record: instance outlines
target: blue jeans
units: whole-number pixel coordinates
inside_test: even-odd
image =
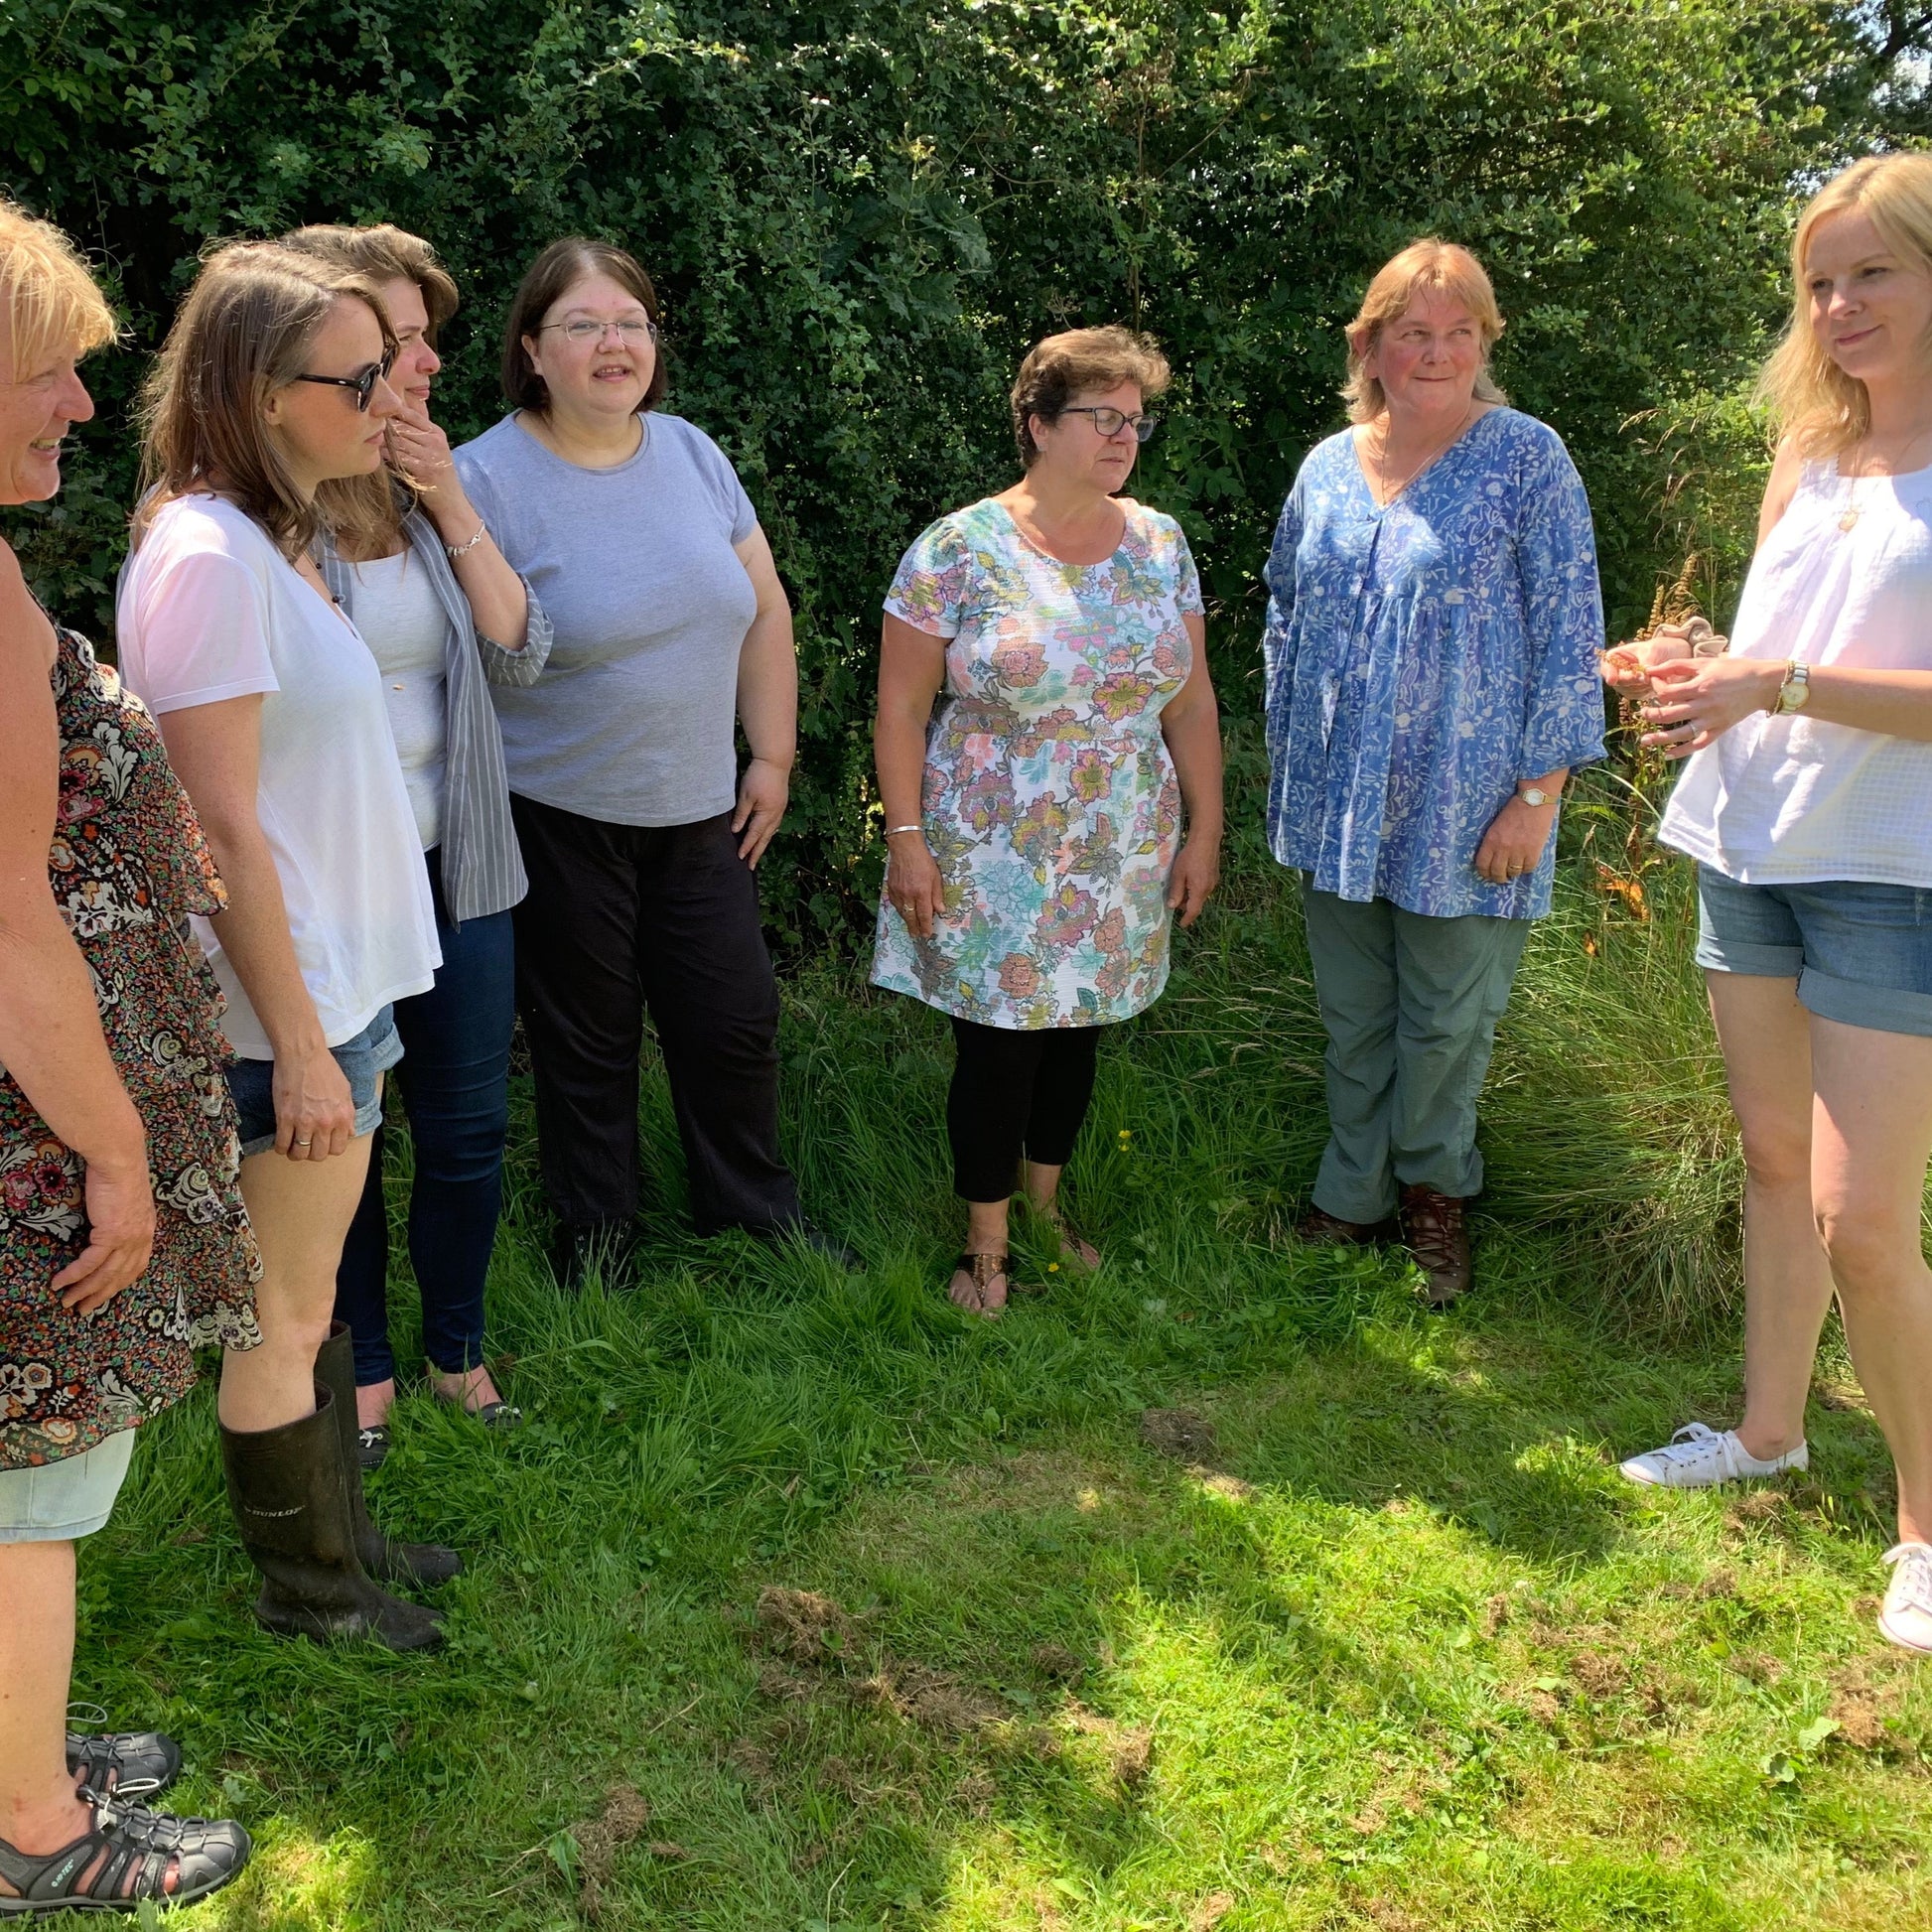
[[[507,1071],[514,1007],[513,940],[508,911],[452,924],[443,896],[439,851],[427,855],[443,962],[431,991],[395,1003],[394,1016],[406,1052],[396,1079],[410,1128],[416,1163],[408,1214],[408,1246],[421,1297],[424,1351],[442,1373],[459,1374],[483,1360],[485,1280],[500,1209],[502,1160],[507,1128]],[[379,1384],[395,1375],[387,1312],[388,1228],[381,1179],[385,1134],[378,1128],[367,1180],[339,1265],[336,1315],[351,1329],[357,1385]]]

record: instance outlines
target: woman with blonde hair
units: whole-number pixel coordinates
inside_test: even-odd
[[[1897,1466],[1897,1537],[1879,1629],[1897,1645],[1932,1652],[1932,1279],[1921,1249],[1921,1206],[1932,1143],[1932,155],[1902,154],[1862,160],[1826,185],[1800,215],[1792,246],[1793,316],[1761,386],[1784,430],[1763,502],[1756,552],[1725,656],[1690,659],[1680,636],[1606,662],[1613,683],[1646,697],[1647,743],[1688,760],[1659,835],[1699,862],[1699,947],[1745,1158],[1745,1408],[1736,1430],[1688,1425],[1667,1446],[1622,1465],[1633,1481],[1687,1488],[1806,1466],[1805,1408],[1817,1338],[1835,1291],[1855,1364]]]
[[[948,1290],[957,1307],[996,1317],[1011,1290],[1008,1219],[1016,1182],[1058,1239],[1061,1258],[1091,1269],[1100,1257],[1063,1219],[1058,1184],[1089,1107],[1102,1032],[1151,1006],[1167,984],[1172,916],[1190,926],[1216,887],[1223,824],[1222,756],[1197,574],[1176,522],[1122,493],[1156,420],[1146,407],[1169,386],[1169,363],[1150,338],[1115,327],[1071,331],[1039,342],[1023,360],[1010,400],[1023,477],[1004,491],[941,517],[905,552],[886,601],[875,745],[889,860],[872,979],[950,1015],[956,1058],[946,1111],[956,1193],[967,1203],[968,1233]]]
[[[425,240],[386,225],[302,227],[282,244],[367,278],[378,289],[399,347],[388,377],[401,405],[385,428],[391,467],[324,486],[325,502],[345,507],[340,535],[319,532],[317,554],[324,578],[375,658],[429,876],[442,960],[431,990],[395,1003],[394,1022],[406,1054],[397,1071],[413,1144],[407,1244],[421,1299],[423,1342],[434,1394],[499,1429],[520,1419],[502,1400],[484,1358],[484,1289],[500,1207],[514,997],[511,909],[529,889],[510,812],[501,737],[486,685],[530,686],[549,655],[550,626],[464,490],[445,434],[428,412],[433,379],[441,367],[435,337],[457,308],[457,287]],[[377,1126],[363,1189],[339,1268],[336,1315],[351,1337],[359,1457],[366,1469],[383,1460],[396,1385],[387,1310],[388,1225],[383,1192],[383,1130]]]
[[[1464,1203],[1481,1187],[1475,1104],[1531,921],[1549,911],[1559,800],[1570,769],[1601,756],[1602,701],[1594,670],[1603,634],[1591,520],[1583,485],[1557,433],[1509,406],[1487,367],[1503,323],[1488,276],[1468,249],[1430,238],[1406,247],[1375,275],[1347,332],[1349,427],[1306,458],[1280,519],[1265,575],[1271,597],[1264,640],[1271,780],[1267,828],[1276,859],[1302,873],[1308,940],[1322,1020],[1330,1135],[1301,1233],[1306,1240],[1368,1244],[1400,1232],[1424,1272],[1430,1304],[1445,1307],[1471,1283]]]
[[[251,1849],[240,1825],[172,1817],[147,1806],[179,1773],[181,1750],[160,1732],[65,1735],[75,1641],[75,1543],[105,1525],[129,1467],[136,1430],[193,1387],[195,1346],[254,1347],[254,1250],[236,1183],[235,1117],[221,1078],[220,995],[186,924],[190,911],[215,912],[222,896],[199,828],[150,719],[77,635],[55,624],[29,592],[14,552],[0,540],[0,1917],[77,1909],[133,1911],[207,1895],[237,1875]],[[0,199],[0,503],[46,501],[60,489],[64,438],[94,413],[75,361],[117,338],[113,314],[65,235]]]
[[[228,1002],[223,1030],[239,1057],[226,1076],[241,1120],[241,1186],[264,1260],[258,1302],[263,1347],[232,1361],[219,1389],[220,1437],[231,1501],[249,1554],[265,1579],[255,1615],[278,1634],[365,1636],[402,1650],[440,1641],[438,1617],[381,1589],[371,1577],[441,1582],[461,1567],[449,1550],[391,1543],[367,1521],[356,1462],[353,1400],[340,1343],[328,1354],[339,1256],[362,1188],[384,1072],[401,1057],[391,1004],[429,990],[439,961],[432,897],[375,662],[309,554],[325,522],[323,486],[376,472],[399,400],[388,380],[397,346],[378,293],[367,280],[270,244],[243,242],[212,253],[186,299],[149,381],[143,502],[117,605],[123,674],[155,715],[228,888],[228,905],[198,928]]]

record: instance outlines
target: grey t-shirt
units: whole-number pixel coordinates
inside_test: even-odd
[[[556,628],[545,670],[528,688],[490,687],[501,725],[509,788],[513,793],[606,822],[645,826],[693,823],[731,808],[736,796],[735,696],[742,643],[757,612],[756,591],[734,548],[757,528],[757,517],[728,458],[703,432],[678,417],[650,413],[637,455],[611,470],[586,469],[558,458],[510,416],[455,453],[464,486],[508,562],[525,577]]]

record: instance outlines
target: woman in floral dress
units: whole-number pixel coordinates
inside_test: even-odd
[[[237,1188],[236,1121],[224,1085],[220,995],[188,926],[188,913],[219,910],[222,889],[151,719],[73,633],[58,630],[29,593],[14,553],[0,541],[0,1916],[73,1906],[134,1912],[144,1900],[197,1898],[233,1878],[250,1852],[239,1825],[175,1818],[135,1802],[164,1790],[181,1765],[179,1749],[161,1734],[66,1735],[75,1624],[75,1542],[104,1525],[128,1467],[134,1432],[193,1385],[195,1346],[254,1347],[256,1251]],[[114,318],[66,238],[0,200],[0,503],[44,500],[59,490],[62,438],[93,412],[74,361],[115,338]]]
[[[1168,364],[1149,339],[1112,327],[1046,338],[1025,359],[1011,396],[1025,477],[1009,490],[942,517],[904,555],[886,604],[876,750],[890,858],[872,978],[951,1015],[957,1053],[947,1110],[956,1191],[968,1204],[969,1232],[949,1293],[967,1311],[997,1315],[1009,1293],[1008,1208],[1022,1161],[1027,1197],[1060,1231],[1062,1255],[1090,1268],[1099,1256],[1060,1219],[1057,1184],[1090,1102],[1099,1030],[1143,1011],[1166,987],[1171,914],[1190,925],[1216,885],[1222,824],[1221,751],[1198,583],[1185,540],[1173,520],[1120,495],[1153,423],[1143,406],[1168,386]]]

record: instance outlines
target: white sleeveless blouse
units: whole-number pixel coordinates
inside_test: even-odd
[[[1749,717],[1688,760],[1660,825],[1660,839],[1742,884],[1854,881],[1932,887],[1932,745],[1799,715]],[[1844,479],[1835,463],[1806,463],[1792,502],[1755,554],[1732,629],[1731,655],[1863,668],[1932,670],[1932,468],[1893,478]]]

